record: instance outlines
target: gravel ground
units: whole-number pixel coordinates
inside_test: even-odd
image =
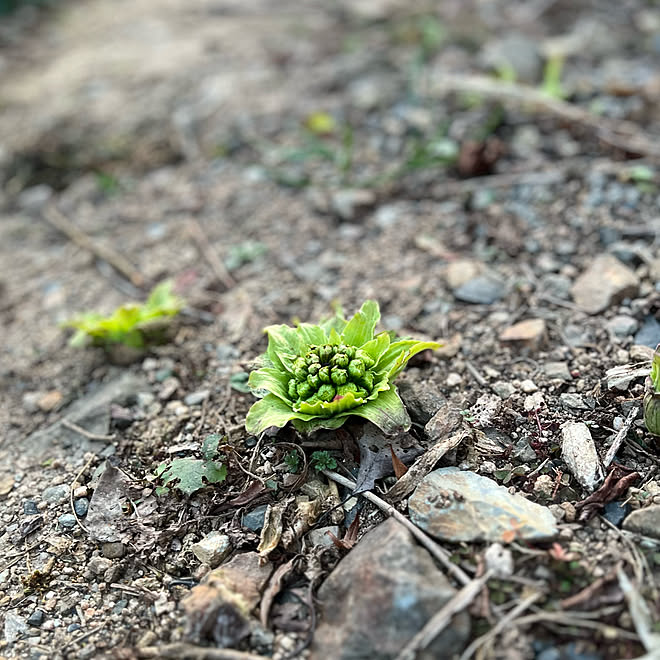
[[[645,3],[443,3],[414,11],[400,2],[276,3],[138,1],[121,9],[101,0],[17,13],[0,25],[0,211],[0,321],[2,328],[0,435],[0,610],[4,628],[0,651],[5,658],[289,657],[395,658],[461,585],[491,569],[490,579],[435,633],[446,657],[481,658],[594,659],[633,658],[654,650],[658,601],[660,484],[656,447],[638,412],[653,349],[660,341],[660,114],[660,11]],[[383,328],[444,345],[415,359],[398,382],[414,423],[409,435],[391,442],[438,468],[458,467],[476,481],[486,507],[518,495],[538,507],[498,528],[499,511],[487,510],[480,534],[468,540],[457,531],[464,514],[447,506],[454,532],[426,529],[461,572],[439,563],[373,503],[311,470],[291,472],[290,452],[329,451],[343,477],[364,477],[365,445],[359,426],[305,438],[288,428],[259,439],[245,433],[245,414],[255,399],[245,388],[246,375],[266,346],[262,329],[271,323],[316,322],[338,302],[351,314],[368,298],[380,301]],[[168,342],[137,357],[70,347],[62,322],[83,311],[109,312],[168,277],[188,303]],[[201,456],[202,442],[214,433],[227,478],[188,495],[175,488],[164,494],[156,471],[163,462]],[[396,497],[389,439],[379,438],[380,471],[371,490],[420,526],[420,492]],[[265,533],[275,528],[282,538],[259,560]],[[562,89],[552,88],[552,66],[560,62]],[[105,249],[126,258],[134,270],[128,274]],[[412,600],[399,612],[396,597],[404,587]],[[366,566],[379,566],[382,577],[368,581]],[[439,657],[432,644],[413,657]],[[426,497],[447,498],[442,482]],[[614,458],[607,455],[616,437],[623,443]],[[539,532],[545,514],[552,532]]]

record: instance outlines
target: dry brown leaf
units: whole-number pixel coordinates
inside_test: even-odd
[[[263,627],[267,628],[269,614],[272,603],[274,599],[281,590],[284,578],[291,572],[298,557],[297,555],[282,565],[273,573],[263,594],[260,605],[260,621]]]
[[[394,473],[397,480],[401,478],[408,470],[407,466],[397,457],[391,444],[390,443],[390,448]]]
[[[326,533],[331,539],[334,545],[340,549],[349,550],[354,546],[357,541],[359,530],[359,512],[358,512],[342,539],[338,539],[333,533],[328,530]]]

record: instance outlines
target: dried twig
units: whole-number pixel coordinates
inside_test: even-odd
[[[269,660],[266,656],[230,649],[203,647],[185,643],[172,643],[158,646],[139,647],[133,650],[138,658],[172,658],[178,660]]]
[[[650,135],[631,121],[613,120],[596,115],[574,104],[553,97],[538,89],[518,83],[501,81],[481,75],[453,75],[443,72],[432,84],[434,93],[473,93],[499,99],[504,102],[511,102],[526,106],[533,106],[544,112],[554,115],[563,120],[582,125],[594,131],[599,138],[611,146],[631,152],[656,158],[660,157],[660,136]]]
[[[392,517],[406,527],[420,543],[426,547],[431,553],[461,584],[465,585],[471,582],[471,578],[459,567],[449,560],[449,553],[440,546],[428,536],[425,532],[415,525],[402,514],[392,506],[370,491],[363,491],[358,494],[371,502],[388,515]],[[355,482],[329,470],[323,470],[322,473],[330,479],[352,490],[357,486]]]
[[[211,268],[216,278],[228,288],[232,288],[236,283],[230,274],[226,267],[213,248],[206,235],[202,226],[196,218],[190,217],[187,223],[188,230],[198,249]]]
[[[606,468],[612,463],[632,424],[639,412],[639,407],[637,406],[631,409],[620,430],[619,430],[605,456],[603,463],[604,468]]]
[[[387,493],[388,501],[397,502],[401,500],[414,490],[424,476],[430,472],[438,461],[449,451],[455,448],[471,435],[472,430],[468,428],[464,428],[459,431],[446,438],[441,439],[427,451],[411,466],[406,474],[401,477]]]
[[[468,607],[480,592],[492,574],[490,570],[480,577],[473,579],[454,595],[424,626],[408,643],[399,653],[395,660],[415,660],[419,651],[426,649],[448,624],[451,620],[452,616]]]
[[[488,632],[474,640],[463,652],[459,660],[469,660],[472,656],[479,648],[493,639],[519,615],[534,603],[541,598],[542,592],[536,592],[531,594],[523,600],[507,614],[492,628]]]
[[[65,235],[74,243],[83,249],[88,251],[96,257],[108,263],[135,286],[139,288],[144,288],[146,283],[146,277],[122,255],[111,248],[95,243],[90,237],[79,229],[54,206],[50,205],[43,210],[43,218],[52,226]]]
[[[62,419],[61,425],[81,435],[86,438],[91,440],[106,441],[110,441],[114,440],[116,436],[113,434],[108,435],[98,434],[93,433],[88,431],[71,421],[67,419]]]

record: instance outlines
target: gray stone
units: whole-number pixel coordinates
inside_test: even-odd
[[[25,515],[38,515],[39,511],[37,506],[35,502],[31,500],[27,500],[23,502],[23,511]]]
[[[570,381],[572,378],[567,363],[563,362],[548,362],[543,365],[543,373],[550,379],[557,380]]]
[[[327,532],[333,534],[336,538],[340,538],[339,526],[335,525],[312,529],[307,535],[307,540],[311,546],[321,546],[328,547],[333,545],[333,541],[331,537]]]
[[[4,634],[6,643],[11,643],[15,642],[28,633],[28,627],[25,618],[17,615],[9,611],[5,616],[4,627]]]
[[[503,381],[497,381],[491,385],[492,391],[503,400],[507,399],[515,393],[516,389],[511,383]]]
[[[421,425],[425,425],[436,413],[442,406],[446,404],[446,399],[438,391],[427,384],[414,380],[403,380],[397,383],[397,387],[400,395],[413,421]],[[387,325],[388,328],[392,326]]]
[[[491,304],[502,298],[506,292],[505,284],[498,278],[491,275],[481,275],[472,279],[453,290],[454,295],[459,301],[475,304]]]
[[[75,500],[74,504],[74,508],[75,512],[78,516],[78,517],[82,517],[86,516],[89,506],[89,500],[85,497]]]
[[[330,205],[333,212],[341,219],[347,221],[355,219],[358,213],[367,209],[375,204],[376,198],[372,190],[352,189],[342,189],[332,193],[330,199]]]
[[[184,399],[184,403],[189,406],[201,405],[210,395],[210,390],[202,390],[188,394]]]
[[[101,547],[104,557],[110,559],[119,558],[123,556],[125,551],[124,543],[120,542],[107,542],[103,543]]]
[[[566,409],[585,410],[590,410],[591,406],[587,403],[582,395],[575,393],[562,393],[560,396],[560,400],[562,407]]]
[[[536,541],[553,538],[558,532],[553,514],[547,508],[530,501],[519,495],[509,493],[508,489],[485,477],[453,467],[437,469],[425,477],[415,491],[409,501],[409,513],[414,523],[432,535],[440,539],[454,542],[465,541],[483,541],[502,542],[513,538]]]
[[[46,488],[42,493],[42,497],[46,502],[53,503],[60,503],[66,501],[69,496],[70,487],[66,484],[60,484],[62,485],[53,486]]]
[[[145,389],[145,382],[131,372],[124,372],[121,376],[101,386],[70,405],[64,414],[63,418],[45,429],[37,431],[29,436],[24,444],[25,452],[32,456],[38,456],[47,452],[53,444],[65,448],[74,447],[81,454],[87,451],[101,451],[108,443],[89,439],[61,424],[64,418],[93,434],[102,435],[108,434],[110,418],[110,404],[115,403],[123,403],[138,392]]]
[[[654,538],[660,539],[660,504],[654,504],[632,512],[623,522],[623,529]]]
[[[425,433],[433,442],[448,435],[460,427],[463,422],[463,417],[457,409],[446,403],[443,407],[438,410],[425,426]]]
[[[259,532],[263,528],[267,506],[268,505],[260,505],[243,515],[241,523],[243,527],[255,532]]]
[[[77,524],[76,518],[73,514],[69,513],[65,513],[58,517],[58,522],[60,526],[64,529],[70,529],[74,528]]]
[[[660,340],[660,322],[650,315],[643,323],[641,327],[634,337],[635,344],[642,345],[653,348],[657,345]]]
[[[607,329],[619,338],[624,338],[634,334],[640,326],[635,318],[625,315],[618,315],[607,321]]]
[[[570,471],[583,488],[592,491],[602,482],[604,475],[603,469],[591,434],[587,425],[582,422],[568,422],[562,426],[562,458],[567,465]]]
[[[517,459],[525,463],[532,462],[537,458],[536,453],[525,438],[520,438],[515,444],[512,454],[513,458]]]
[[[39,609],[35,609],[30,615],[27,620],[27,624],[31,626],[36,627],[40,626],[44,619],[44,612]]]
[[[390,518],[366,534],[352,551],[343,558],[318,591],[323,615],[311,647],[311,660],[355,660],[359,659],[380,660],[393,660],[406,644],[456,592],[445,576],[436,567],[428,552],[415,543],[410,533],[396,521]],[[449,658],[461,651],[469,635],[470,625],[467,612],[461,612],[455,616],[426,649],[417,654],[417,659]]]
[[[573,300],[585,311],[590,314],[597,314],[628,297],[634,297],[639,292],[639,279],[635,273],[610,254],[596,256],[589,266],[576,280],[571,289]]]
[[[191,546],[191,550],[196,557],[203,563],[208,565],[212,568],[217,567],[228,555],[232,549],[231,542],[229,537],[217,531],[212,531],[198,542]]]
[[[86,569],[88,571],[93,575],[103,575],[113,564],[111,560],[105,557],[98,556],[94,556],[88,561]]]

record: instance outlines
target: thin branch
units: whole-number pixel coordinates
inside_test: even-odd
[[[636,418],[640,410],[639,405],[631,409],[621,428],[615,437],[610,448],[609,448],[603,461],[604,468],[607,468],[613,461],[619,449],[627,435],[630,428],[633,422]]]
[[[424,626],[399,653],[395,660],[415,660],[419,651],[425,650],[446,627],[454,615],[468,607],[480,592],[492,574],[492,570],[488,570],[485,574],[478,578],[474,578],[453,596]]]
[[[265,656],[229,649],[216,648],[196,646],[192,644],[182,643],[173,643],[159,646],[139,647],[134,650],[136,657],[141,658],[171,658],[180,660],[270,660]]]
[[[488,632],[474,640],[465,650],[461,655],[459,660],[469,660],[472,656],[479,648],[493,639],[521,613],[542,597],[542,592],[536,592],[531,594],[523,600],[507,614],[492,628]]]
[[[199,251],[205,259],[213,272],[216,278],[225,285],[228,289],[233,287],[236,283],[230,274],[226,267],[213,248],[200,223],[195,217],[189,217],[187,224],[187,228]]]
[[[415,525],[402,514],[392,506],[370,491],[363,491],[358,494],[371,502],[388,515],[392,517],[407,528],[420,543],[429,550],[434,557],[463,585],[469,584],[472,580],[460,567],[450,561],[448,552],[431,539],[425,532]],[[330,479],[352,490],[356,488],[356,483],[334,472],[327,470],[321,472]]]
[[[141,289],[145,287],[146,279],[143,274],[122,255],[111,248],[96,243],[86,234],[79,229],[54,206],[50,205],[43,210],[43,217],[49,224],[69,238],[75,244],[102,260],[108,263],[135,286]]]
[[[106,441],[110,441],[114,440],[116,436],[113,434],[108,435],[98,434],[93,433],[88,431],[68,419],[64,419],[61,421],[61,425],[79,434],[88,439],[93,440]]]

